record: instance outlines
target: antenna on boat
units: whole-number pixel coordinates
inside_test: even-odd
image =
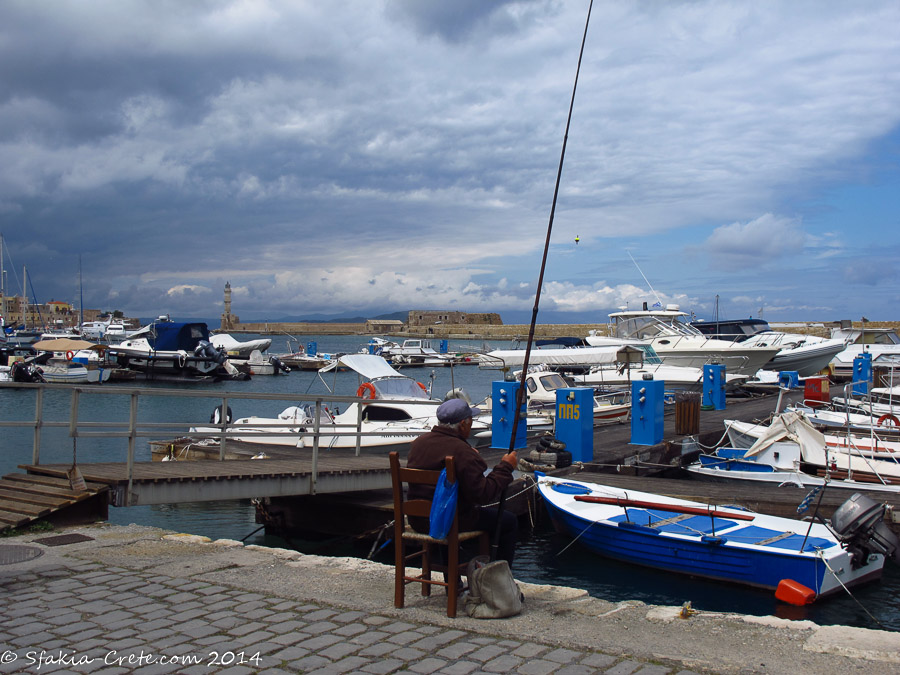
[[[520,413],[526,387],[526,379],[539,307],[541,292],[551,237],[569,131],[577,86],[586,40],[593,0],[590,0],[576,71],[558,168],[546,236],[541,265],[524,359],[519,387],[517,391],[512,423],[509,452],[515,451],[517,432],[520,421]],[[496,527],[491,546],[491,560],[495,560],[497,555],[502,514],[506,493],[505,487],[499,500]]]
[[[651,291],[656,298],[658,305],[662,306],[661,300],[659,296],[646,277],[640,267],[635,260],[629,251],[626,251]]]

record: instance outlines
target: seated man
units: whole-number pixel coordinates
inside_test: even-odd
[[[477,408],[471,408],[463,399],[450,399],[441,404],[436,411],[438,423],[432,430],[413,441],[407,460],[407,468],[433,470],[443,469],[446,456],[454,457],[457,480],[459,484],[458,501],[459,531],[486,530],[493,540],[497,522],[498,508],[484,506],[498,501],[504,489],[512,480],[512,472],[517,465],[516,451],[505,454],[491,472],[485,476],[487,465],[480,453],[467,442],[472,425],[472,416],[481,413]],[[514,514],[504,510],[501,516],[501,524],[497,555],[497,559],[505,559],[512,566],[518,534],[518,523]],[[432,499],[435,490],[432,486],[412,485],[409,490],[409,499]],[[429,528],[428,518],[410,518],[410,525],[419,532],[427,533]]]

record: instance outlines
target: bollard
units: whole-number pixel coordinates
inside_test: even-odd
[[[492,425],[491,448],[496,449],[509,449],[512,436],[512,430],[514,415],[516,394],[521,386],[521,382],[493,381],[492,386]],[[523,395],[522,406],[513,449],[526,448],[527,421],[526,416],[526,399]]]
[[[702,406],[707,409],[721,410],[725,410],[726,406],[725,386],[726,376],[726,370],[724,364],[707,364],[703,366],[703,393]]]
[[[566,449],[571,452],[573,461],[586,462],[593,462],[593,388],[561,388],[556,390],[555,437],[566,444]]]
[[[442,339],[439,343],[439,353],[443,354],[447,354],[449,349],[449,343],[447,339]]]
[[[632,381],[631,443],[637,445],[654,445],[662,441],[664,433],[664,419],[663,415],[664,395],[664,382],[651,380]]]
[[[307,355],[314,356],[317,354],[317,342],[313,341],[307,342],[306,351]]]

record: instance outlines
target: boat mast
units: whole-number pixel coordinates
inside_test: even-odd
[[[0,329],[4,328],[7,315],[7,297],[5,281],[6,275],[3,259],[4,261],[3,238],[1,233],[0,235],[0,299],[0,319]]]
[[[23,266],[23,299],[22,310],[23,314],[22,318],[22,322],[24,329],[28,330],[27,319],[27,311],[28,307],[27,292],[27,266]]]

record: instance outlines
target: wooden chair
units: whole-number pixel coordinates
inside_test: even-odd
[[[406,585],[410,583],[422,583],[422,596],[429,596],[432,584],[447,588],[447,617],[456,617],[460,577],[468,563],[459,561],[460,543],[479,538],[479,554],[487,555],[489,551],[489,537],[486,531],[458,532],[458,515],[454,516],[452,527],[445,539],[434,539],[427,534],[419,533],[407,525],[406,516],[430,517],[431,501],[422,499],[406,500],[403,485],[422,484],[436,487],[441,471],[402,468],[397,451],[389,453],[392,481],[394,508],[395,580],[395,607],[404,608]],[[406,569],[409,562],[421,558],[421,575],[409,576]],[[441,545],[447,549],[447,564],[439,564],[431,558]],[[452,483],[456,481],[454,459],[448,455],[446,462],[448,480]],[[433,571],[444,572],[445,581],[439,581],[431,578]],[[413,552],[406,555],[407,542],[419,548]]]

